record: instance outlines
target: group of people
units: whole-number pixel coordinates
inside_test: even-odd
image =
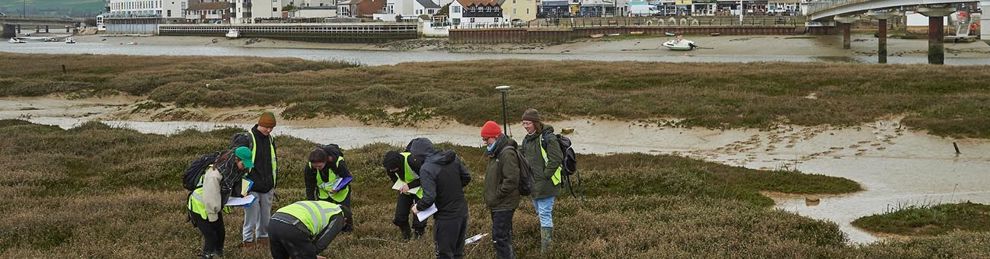
[[[276,125],[275,114],[266,111],[248,132],[234,135],[230,148],[221,152],[202,175],[196,189],[190,193],[187,205],[191,222],[203,235],[203,259],[223,256],[224,228],[222,213],[230,196],[253,197],[244,207],[244,218],[241,247],[268,246],[273,258],[322,258],[318,255],[341,232],[353,231],[353,216],[351,212],[351,183],[353,177],[344,160],[343,151],[335,144],[318,145],[308,155],[303,177],[305,182],[305,200],[296,202],[272,212],[272,202],[278,177],[277,147],[271,133]],[[520,192],[525,170],[531,173],[531,187],[525,188],[531,197],[540,222],[541,254],[550,250],[553,230],[553,207],[560,183],[563,154],[556,142],[552,126],[544,125],[537,109],[527,109],[521,118],[527,133],[521,145],[505,134],[495,121],[486,122],[480,132],[489,161],[486,167],[484,186],[484,201],[491,214],[494,249],[498,258],[516,258],[512,243],[513,217],[523,196]],[[428,138],[415,138],[401,151],[385,152],[382,162],[386,175],[396,184],[392,187],[398,190],[393,224],[397,226],[403,239],[415,239],[424,235],[427,224],[416,217],[416,213],[435,207],[433,230],[436,256],[440,258],[463,258],[468,224],[468,205],[463,189],[471,182],[471,173],[453,150],[437,150]]]

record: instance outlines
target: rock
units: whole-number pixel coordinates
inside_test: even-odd
[[[564,128],[562,129],[561,130],[561,134],[563,134],[565,135],[574,133],[574,128]]]

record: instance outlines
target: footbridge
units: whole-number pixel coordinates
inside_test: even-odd
[[[34,26],[36,32],[40,32],[43,28],[46,33],[51,31],[48,29],[52,26],[62,27],[66,28],[66,32],[70,32],[70,29],[78,26],[82,21],[70,18],[48,17],[30,17],[0,16],[0,23],[3,27],[3,33],[2,38],[9,38],[16,37],[16,34],[21,32],[21,28],[25,26]]]

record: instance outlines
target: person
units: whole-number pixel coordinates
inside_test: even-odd
[[[350,183],[353,179],[344,159],[341,149],[335,144],[319,145],[310,152],[307,165],[304,169],[304,179],[306,191],[306,200],[320,200],[351,207],[351,192]],[[349,217],[345,220],[344,232],[351,232],[353,229],[353,219]]]
[[[323,258],[317,255],[327,248],[331,242],[343,229],[347,217],[351,212],[349,207],[325,201],[320,200],[316,201],[299,201],[281,208],[274,213],[269,224],[271,241],[270,250],[273,259],[283,259],[287,258],[300,259]]]
[[[463,258],[469,211],[463,189],[471,180],[470,173],[453,150],[435,151],[432,142],[425,138],[412,139],[407,148],[414,157],[421,157],[424,162],[420,169],[420,176],[423,192],[423,198],[416,202],[412,209],[414,213],[427,210],[434,205],[437,210],[433,215],[435,221],[434,228],[435,253],[438,258]]]
[[[480,134],[486,147],[486,155],[489,159],[486,169],[484,185],[484,197],[487,207],[491,210],[493,244],[497,258],[515,258],[514,250],[512,244],[512,220],[521,198],[519,187],[521,179],[520,162],[516,153],[517,143],[503,134],[499,125],[493,121],[487,121],[482,128]]]
[[[204,242],[202,252],[202,258],[223,257],[223,245],[225,237],[225,230],[221,210],[225,199],[229,197],[233,184],[225,182],[234,182],[240,179],[248,171],[254,167],[250,150],[245,147],[240,147],[234,150],[221,153],[212,164],[208,166],[201,178],[201,185],[190,194],[187,203],[187,208],[189,212],[189,218],[192,223],[203,235]]]
[[[527,132],[522,145],[522,153],[533,171],[533,188],[531,196],[540,221],[541,244],[540,249],[541,253],[549,252],[552,241],[553,226],[552,215],[555,198],[558,194],[557,186],[561,183],[561,167],[563,159],[563,154],[558,144],[557,137],[553,134],[554,130],[552,126],[543,124],[540,113],[535,109],[530,108],[525,111],[522,117],[522,124]]]
[[[242,240],[241,247],[249,248],[257,244],[266,245],[268,241],[267,225],[271,216],[272,202],[275,191],[277,176],[277,150],[272,132],[276,124],[275,115],[271,112],[263,112],[259,118],[258,123],[245,134],[237,134],[233,141],[235,146],[245,146],[251,149],[252,160],[255,164],[255,168],[248,174],[247,179],[253,181],[249,194],[257,198],[252,204],[246,206],[242,231]]]
[[[411,210],[411,206],[423,197],[423,191],[419,177],[419,170],[422,163],[421,160],[415,160],[409,151],[404,152],[389,151],[384,154],[382,165],[388,177],[394,182],[399,182],[402,186],[399,187],[396,203],[395,214],[393,218],[393,224],[399,228],[403,239],[408,240],[412,238],[418,239],[425,233],[426,221],[420,221],[417,216],[412,217],[412,228],[410,229],[409,215]]]

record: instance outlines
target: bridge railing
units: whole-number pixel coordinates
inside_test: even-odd
[[[818,1],[808,3],[807,8],[807,15],[810,16],[816,13],[832,9],[838,7],[846,5],[867,2],[872,0],[820,0]]]

